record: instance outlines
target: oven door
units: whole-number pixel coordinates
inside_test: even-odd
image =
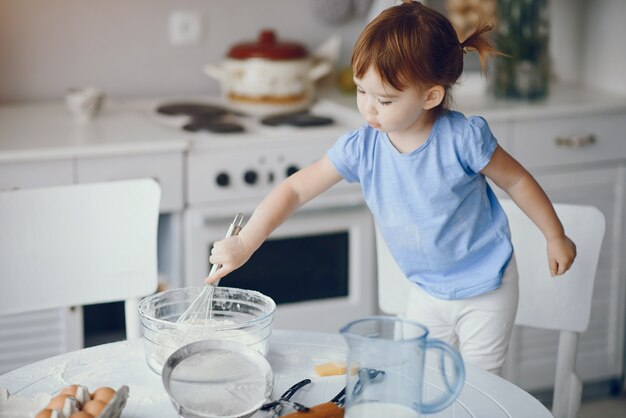
[[[293,329],[335,332],[349,321],[376,313],[376,274],[374,229],[370,211],[364,206],[327,209],[299,210],[274,232],[245,265],[222,279],[219,285],[255,290],[272,297],[277,304],[274,327],[281,329]],[[212,245],[217,240],[222,239],[232,218],[214,218],[204,211],[198,208],[187,211],[186,258],[186,286],[199,286],[210,270],[208,259]]]

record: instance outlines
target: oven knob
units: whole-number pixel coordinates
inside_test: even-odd
[[[295,165],[291,165],[286,169],[286,173],[287,177],[288,177],[295,173],[299,170],[299,167]]]
[[[230,179],[229,175],[225,172],[220,172],[216,177],[215,182],[216,180],[217,185],[221,187],[227,187],[230,183]]]
[[[258,174],[253,170],[249,170],[244,173],[244,180],[247,184],[252,185],[256,183],[258,178]]]

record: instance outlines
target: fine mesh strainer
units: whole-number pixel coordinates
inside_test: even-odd
[[[178,414],[184,418],[243,418],[252,416],[270,397],[273,386],[273,374],[270,365],[263,355],[241,343],[221,340],[202,340],[181,347],[168,358],[163,368],[162,375],[163,384]]]

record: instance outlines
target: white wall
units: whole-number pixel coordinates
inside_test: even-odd
[[[220,62],[231,44],[255,38],[260,28],[276,28],[280,38],[299,41],[312,49],[332,34],[339,34],[342,39],[342,62],[347,63],[354,42],[367,20],[355,17],[341,25],[333,26],[324,23],[315,17],[314,7],[340,5],[341,0],[41,0],[0,0],[0,102],[61,98],[68,87],[82,85],[96,85],[115,97],[214,94],[218,93],[218,83],[203,74],[201,68],[205,62]],[[588,84],[603,90],[626,93],[626,56],[624,44],[626,37],[626,0],[550,0],[551,24],[550,48],[554,75],[558,81]],[[189,10],[202,12],[204,31],[201,42],[194,46],[174,47],[169,45],[167,34],[168,16],[174,10]],[[393,0],[377,0],[374,4],[393,3]]]
[[[204,94],[218,91],[218,84],[202,73],[201,68],[205,62],[219,62],[232,44],[255,38],[261,28],[276,28],[280,39],[295,40],[313,48],[335,32],[342,36],[342,54],[347,63],[352,46],[363,26],[364,18],[353,18],[342,26],[330,26],[315,18],[313,11],[313,0],[108,0],[0,0],[0,102],[61,98],[69,86],[95,84],[113,96],[142,96]],[[202,12],[204,31],[202,42],[195,46],[173,47],[169,45],[167,34],[168,15],[174,10],[189,10]]]
[[[626,94],[626,0],[585,0],[586,31],[585,42],[582,46],[584,53],[582,71],[582,81],[586,84],[602,90],[607,90],[612,92]]]

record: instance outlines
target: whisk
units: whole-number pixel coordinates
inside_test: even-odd
[[[206,284],[204,288],[200,293],[178,319],[176,323],[197,324],[203,324],[212,317],[212,304],[214,291],[219,282],[219,280],[209,284]],[[239,212],[230,225],[225,237],[226,238],[237,235],[241,229],[241,225],[243,221],[243,215]],[[208,277],[213,275],[222,266],[218,264],[213,264]]]

